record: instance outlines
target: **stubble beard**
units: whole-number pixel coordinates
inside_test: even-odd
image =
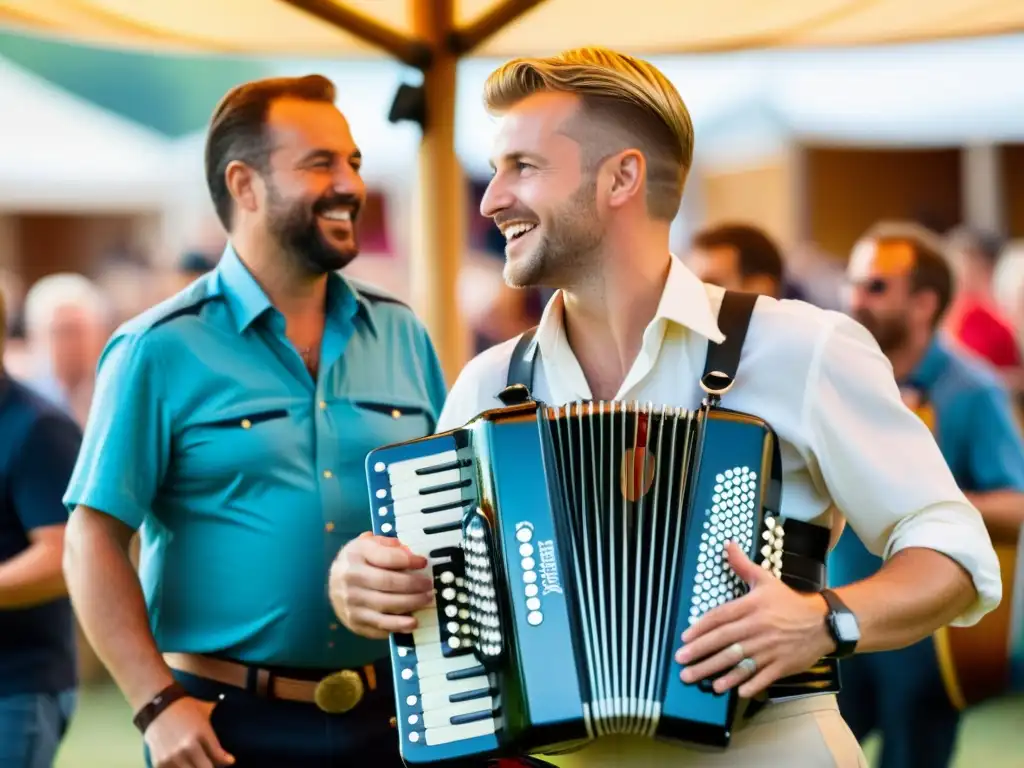
[[[598,217],[595,203],[596,191],[596,178],[583,182],[561,208],[552,215],[543,237],[530,253],[521,255],[515,260],[507,259],[503,271],[504,278],[509,287],[520,288],[538,287],[567,288],[584,278],[595,266],[595,256],[604,240],[604,228]]]

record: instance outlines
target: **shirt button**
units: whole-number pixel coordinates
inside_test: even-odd
[[[333,643],[335,642],[329,642],[328,645],[329,648],[333,648],[335,644]]]
[[[329,479],[333,477],[333,473],[329,470],[325,470],[323,473],[323,477],[327,479]]]
[[[336,623],[331,623],[330,626],[330,630],[335,632],[338,628],[338,624]]]
[[[322,411],[327,409],[327,405],[326,401],[320,401],[319,403],[319,407]]]
[[[335,526],[333,522],[327,522],[325,525],[325,529],[327,532],[331,532],[334,530]]]

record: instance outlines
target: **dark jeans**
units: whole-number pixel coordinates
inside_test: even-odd
[[[76,705],[77,694],[74,689],[58,693],[28,693],[0,697],[0,767],[5,768],[51,768]]]
[[[955,749],[960,713],[950,702],[942,681],[932,638],[900,650],[851,656],[840,662],[842,687],[838,700],[841,713],[856,737],[862,741],[877,729],[883,741],[880,768],[949,768]]]
[[[367,692],[362,701],[352,710],[343,714],[326,714],[315,705],[263,698],[235,687],[176,672],[174,677],[196,698],[212,701],[224,696],[213,711],[211,722],[223,748],[236,758],[235,768],[343,768],[349,766],[371,766],[375,768],[404,768],[398,748],[398,731],[390,723],[395,714],[392,681],[389,664],[377,663],[377,690]],[[147,749],[146,765],[152,768]]]

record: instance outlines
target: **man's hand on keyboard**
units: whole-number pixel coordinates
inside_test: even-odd
[[[368,638],[383,639],[393,632],[409,633],[417,627],[416,621],[410,614],[431,604],[434,598],[432,578],[422,573],[414,573],[428,567],[427,559],[414,554],[397,539],[366,533],[343,547],[332,565],[329,580],[329,592],[332,605],[341,622],[354,633]]]

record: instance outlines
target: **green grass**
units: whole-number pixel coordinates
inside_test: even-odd
[[[141,749],[141,740],[131,723],[131,712],[118,691],[110,685],[97,685],[82,689],[78,710],[54,768],[140,768],[144,766]],[[1024,764],[1024,696],[979,707],[968,715],[961,731],[955,767],[964,768],[970,765],[988,768],[1022,768]],[[873,763],[877,745],[870,742],[865,749]]]

